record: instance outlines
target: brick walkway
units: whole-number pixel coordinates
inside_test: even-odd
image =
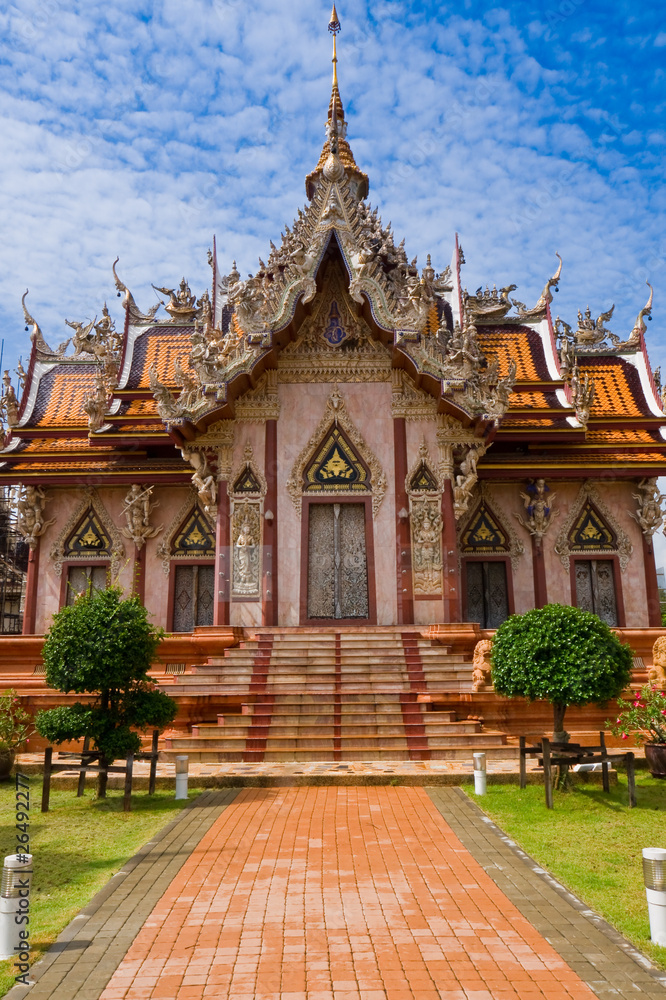
[[[245,789],[240,792],[210,792],[143,855],[115,890],[93,905],[79,930],[70,928],[43,965],[35,967],[36,986],[9,994],[39,1000],[252,1000],[593,1000],[598,997],[666,999],[666,989],[584,913],[532,870],[457,789],[434,789],[430,795],[418,787]],[[550,938],[550,944],[538,929],[540,921]]]

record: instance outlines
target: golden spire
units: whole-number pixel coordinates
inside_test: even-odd
[[[332,64],[333,68],[332,81],[332,92],[329,107],[328,119],[329,123],[336,119],[344,123],[344,111],[339,91],[337,73],[337,35],[341,29],[341,25],[335,5],[333,3],[328,29],[333,37],[333,47]]]
[[[346,137],[347,125],[338,85],[337,68],[337,35],[342,28],[334,3],[327,29],[333,36],[333,44],[332,63],[333,67],[331,99],[329,105],[326,132],[327,138],[316,167],[306,178],[306,191],[308,198],[312,198],[320,179],[323,168],[331,154],[338,157],[348,176],[356,180],[356,192],[359,198],[364,198],[368,191],[368,177],[357,167]]]

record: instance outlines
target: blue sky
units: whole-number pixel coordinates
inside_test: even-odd
[[[294,0],[288,5],[261,0],[117,1],[18,0],[0,13],[0,113],[2,124],[0,203],[0,325],[8,361],[28,351],[19,297],[30,286],[29,306],[52,345],[67,336],[64,320],[98,316],[105,298],[118,310],[109,267],[118,254],[120,273],[144,307],[156,299],[149,284],[174,285],[184,273],[198,294],[211,280],[205,253],[216,232],[221,266],[229,269],[233,257],[247,273],[304,201],[303,179],[318,157],[330,87],[329,2]],[[645,278],[655,285],[654,321],[649,328],[650,353],[656,365],[666,358],[663,302],[666,296],[666,245],[663,161],[666,148],[664,65],[666,38],[655,6],[568,0],[546,6],[519,3],[491,8],[477,2],[446,3],[340,1],[340,82],[355,158],[371,177],[370,200],[423,264],[427,251],[439,267],[449,262],[456,229],[466,253],[466,285],[517,283],[516,296],[531,305],[562,254],[565,268],[554,310],[573,323],[579,306],[600,312],[616,302],[612,330],[625,336],[646,297]]]

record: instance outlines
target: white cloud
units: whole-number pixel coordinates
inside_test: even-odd
[[[303,179],[319,157],[329,93],[330,41],[325,29],[328,10],[305,0],[296,0],[287,8],[260,0],[190,0],[186,8],[172,0],[160,6],[120,0],[111,7],[97,0],[75,7],[47,0],[42,3],[21,2],[0,16],[4,50],[0,59],[0,126],[3,145],[0,193],[0,321],[9,356],[29,350],[20,315],[20,296],[29,284],[31,309],[52,342],[65,335],[63,319],[94,315],[114,294],[109,265],[120,254],[120,272],[142,304],[155,301],[150,284],[174,284],[184,273],[199,294],[211,278],[204,255],[216,231],[222,266],[236,258],[243,273],[251,270],[304,200]],[[604,72],[617,92],[613,71],[579,65],[576,78],[552,41],[548,65],[540,56],[541,21],[519,29],[503,9],[483,17],[457,13],[429,19],[415,1],[367,6],[360,0],[344,16],[339,44],[341,89],[350,120],[349,137],[359,165],[371,175],[371,201],[406,239],[409,255],[431,253],[440,267],[449,261],[456,228],[468,258],[463,280],[469,285],[516,282],[521,300],[535,302],[560,253],[566,260],[556,310],[570,322],[581,305],[604,309],[615,300],[614,331],[627,334],[644,299],[644,278],[655,284],[655,317],[660,317],[666,284],[663,192],[654,183],[663,136],[622,118],[597,99]],[[666,360],[666,333],[658,320],[650,331],[652,360]],[[587,39],[582,7],[574,30]]]

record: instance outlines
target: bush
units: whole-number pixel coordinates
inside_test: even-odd
[[[146,609],[135,595],[125,601],[119,588],[82,594],[73,606],[63,608],[56,614],[45,640],[43,651],[47,684],[61,691],[83,693],[95,696],[88,705],[80,702],[38,713],[36,723],[38,732],[49,741],[56,744],[89,736],[106,764],[140,750],[141,741],[136,729],[163,728],[175,718],[177,707],[175,700],[156,690],[147,673],[155,657],[163,632],[148,621]],[[104,794],[104,782],[100,786],[100,795]]]
[[[553,732],[556,739],[566,738],[564,731],[564,715],[568,705],[578,706],[593,702],[602,704],[619,695],[629,685],[633,663],[633,655],[630,647],[620,641],[607,624],[593,614],[570,606],[551,604],[507,619],[498,629],[493,642],[492,657],[492,678],[496,692],[511,697],[522,696],[530,700],[543,699],[552,703],[554,717]]]

